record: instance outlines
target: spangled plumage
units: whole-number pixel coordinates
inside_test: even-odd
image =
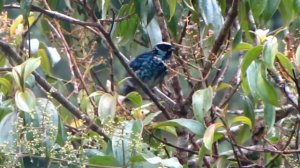
[[[162,82],[162,81],[167,73],[167,68],[165,64],[166,62],[171,56],[174,49],[171,45],[172,44],[163,42],[154,46],[154,48],[150,51],[143,53],[139,55],[133,60],[129,63],[129,65],[139,78],[146,84],[151,88],[152,88]],[[120,89],[120,94],[125,95],[132,91],[137,91],[141,93],[142,95],[142,93],[141,89],[137,86],[136,81],[131,78],[127,80],[126,80]]]

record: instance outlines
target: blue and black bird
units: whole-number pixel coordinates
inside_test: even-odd
[[[167,62],[170,58],[174,49],[170,43],[165,42],[161,42],[161,43],[156,44],[151,51],[146,52],[139,55],[128,64],[131,68],[136,74],[138,78],[142,80],[145,84],[147,84],[149,88],[153,88],[154,87],[163,81],[164,78],[167,73],[166,60]],[[142,91],[138,85],[137,85],[135,80],[131,78],[128,78],[120,88],[120,94],[122,95],[126,95],[131,92],[133,91],[137,91],[141,94],[143,95]]]

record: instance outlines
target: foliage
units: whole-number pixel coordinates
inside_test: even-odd
[[[125,0],[121,1],[101,0],[96,1],[78,0],[53,0],[49,1],[27,0],[1,0],[0,6],[0,86],[0,166],[9,167],[165,167],[278,167],[286,165],[293,167],[299,166],[299,111],[299,79],[300,59],[299,26],[300,0],[161,0]],[[167,65],[169,73],[164,82],[155,88],[150,88],[142,83],[136,83],[145,93],[132,92],[127,95],[119,95],[118,89],[127,79],[136,77],[128,65],[128,59],[148,50],[161,41],[171,42],[175,49],[171,60]]]

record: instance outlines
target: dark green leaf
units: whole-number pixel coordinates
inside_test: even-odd
[[[177,1],[173,0],[167,0],[167,2],[169,6],[169,10],[170,14],[169,13],[170,17],[169,15],[169,22],[171,20],[174,15],[175,14]]]
[[[134,15],[129,18],[131,19],[128,19],[119,23],[117,26],[118,42],[120,45],[124,45],[131,41],[132,41],[135,36],[136,31],[139,21],[138,16],[136,15]]]
[[[283,67],[286,72],[289,72],[287,73],[291,76],[293,76],[293,65],[289,59],[284,55],[282,53],[278,52],[276,55],[277,58],[280,63]],[[300,64],[298,63],[299,55],[300,53],[297,52],[299,52],[297,48],[296,57],[296,59],[299,66]]]
[[[267,1],[269,0],[248,0],[250,4],[250,7],[252,11],[253,15],[255,18],[256,19],[261,15],[267,4]]]
[[[241,29],[235,34],[235,36],[232,44],[232,48],[235,49],[236,47],[237,46],[242,43],[242,37],[243,33]]]
[[[32,0],[21,0],[20,4],[21,10],[23,17],[23,18],[27,23],[27,19],[28,19],[31,7]]]
[[[6,2],[6,0],[1,0],[0,3],[0,14],[2,11],[3,7]]]
[[[134,0],[134,2],[135,10],[141,20],[142,18],[143,20],[144,14],[147,8],[146,5],[147,0]]]
[[[133,107],[138,107],[142,106],[143,101],[141,95],[137,92],[133,91],[135,92],[131,92],[126,96],[129,101],[130,99],[130,102],[135,106]]]
[[[263,47],[261,46],[258,46],[254,47],[247,52],[244,56],[243,60],[241,64],[241,68],[242,76],[244,76],[249,66],[261,53],[263,49]]]
[[[280,4],[279,5],[279,11],[282,17],[284,22],[286,23],[284,24],[289,24],[291,21],[295,16],[295,11],[292,9],[294,9],[293,4],[294,6],[294,0],[281,0]]]
[[[296,13],[299,13],[300,11],[300,0],[294,0],[294,6],[293,4],[294,8],[295,12],[296,10]]]
[[[249,98],[250,97],[244,97],[243,101],[244,103],[244,112],[245,116],[249,118],[251,121],[251,122],[253,126],[255,119],[254,109],[253,104]]]
[[[276,116],[275,107],[273,105],[266,103],[264,105],[264,120],[266,124],[268,127],[268,129],[272,128],[274,125]]]
[[[258,61],[254,62],[252,62],[247,71],[247,78],[250,90],[255,99],[261,99],[265,102],[269,103],[273,105],[277,105],[278,103],[278,98],[276,90],[273,85],[270,84],[266,78],[265,73],[266,70],[264,66]]]
[[[262,16],[265,22],[269,21],[277,10],[281,0],[267,0],[267,5],[266,5],[264,10],[262,14]]]

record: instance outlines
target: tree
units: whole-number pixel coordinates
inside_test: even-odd
[[[300,0],[176,0],[163,1],[155,0],[94,1],[90,0],[12,1],[0,1],[0,38],[0,165],[7,167],[99,167],[107,166],[116,167],[241,167],[278,167],[284,165],[296,167],[299,159],[299,99],[300,87],[298,83],[300,61],[298,18],[300,7]],[[163,83],[154,88],[150,88],[140,80],[128,64],[129,59],[148,50],[161,41],[170,42],[176,48],[167,66],[169,72]],[[126,79],[126,74],[137,81],[137,87],[141,87],[147,96],[142,96],[137,92],[131,92],[125,97],[118,94],[118,89]]]

